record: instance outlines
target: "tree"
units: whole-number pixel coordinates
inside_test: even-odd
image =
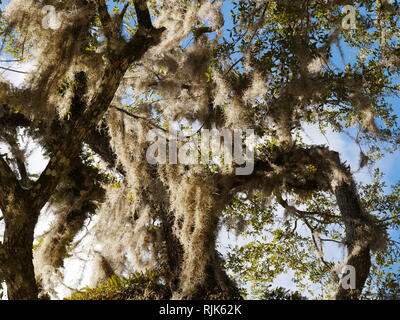
[[[390,221],[370,212],[374,210],[368,201],[376,201],[376,211],[382,212],[383,199],[361,197],[350,169],[336,152],[325,146],[305,145],[299,133],[305,124],[317,124],[322,132],[329,127],[341,133],[351,129],[356,133],[363,166],[396,149],[399,143],[397,119],[387,98],[398,94],[400,88],[396,81],[400,66],[397,6],[387,1],[357,1],[357,16],[347,1],[229,1],[232,11],[224,14],[218,1],[153,1],[137,0],[125,1],[85,0],[57,1],[11,0],[3,13],[1,29],[3,56],[35,64],[34,72],[27,74],[25,86],[16,86],[5,79],[1,80],[0,141],[9,148],[0,158],[0,206],[6,230],[0,248],[0,276],[6,282],[9,299],[35,299],[53,293],[48,274],[61,267],[72,246],[78,246],[76,235],[83,230],[87,220],[96,217],[91,233],[90,246],[97,257],[94,284],[104,285],[106,279],[137,269],[149,269],[158,274],[145,281],[141,276],[119,281],[159,287],[159,276],[165,287],[157,296],[185,299],[200,298],[241,298],[241,290],[226,272],[223,258],[215,247],[220,224],[238,215],[231,208],[239,206],[238,213],[257,220],[259,231],[271,224],[272,206],[281,206],[293,221],[301,221],[312,231],[311,244],[320,249],[318,233],[328,233],[336,226],[343,227],[343,243],[348,249],[344,264],[355,267],[355,288],[347,289],[340,285],[337,275],[329,278],[335,281],[336,299],[358,299],[371,275],[371,255],[379,254],[391,243],[386,228],[399,223],[395,200],[391,201]],[[222,159],[207,162],[170,164],[159,153],[149,162],[150,135],[156,132],[168,147],[188,145],[197,132],[171,138],[171,129],[178,125],[195,130],[207,129],[230,130],[254,130],[254,170],[248,175],[238,175],[237,166]],[[20,143],[26,136],[42,147],[49,160],[46,168],[38,177],[30,176],[26,160],[29,149]],[[33,250],[35,228],[45,209],[51,210],[56,217],[51,227]],[[333,66],[335,44],[341,50],[349,46],[357,51],[355,62],[342,69]],[[285,254],[290,258],[303,239],[298,234],[276,230],[277,242],[288,238],[292,246]],[[328,278],[333,267],[322,258],[325,268],[319,271]],[[250,212],[245,210],[254,200],[263,203]],[[194,149],[195,158],[205,156]],[[238,253],[232,261],[243,261]]]

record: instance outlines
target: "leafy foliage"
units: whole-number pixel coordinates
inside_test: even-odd
[[[115,274],[104,285],[75,293],[71,299],[136,299],[189,298],[208,295],[209,287],[215,297],[235,297],[246,288],[236,288],[223,267],[242,284],[252,283],[251,295],[259,298],[300,299],[300,295],[281,288],[271,290],[270,285],[282,274],[292,272],[294,281],[305,295],[332,298],[331,283],[338,284],[334,258],[327,256],[328,247],[340,253],[346,247],[346,261],[362,254],[363,260],[358,267],[363,275],[356,292],[347,298],[359,297],[366,281],[365,297],[376,292],[397,296],[399,245],[395,238],[399,229],[400,183],[387,188],[378,170],[371,185],[356,185],[352,172],[336,152],[325,146],[307,145],[302,137],[307,126],[314,126],[323,134],[328,130],[347,135],[360,150],[360,169],[373,164],[387,153],[398,150],[400,139],[398,118],[393,101],[399,97],[400,52],[398,7],[385,1],[357,1],[357,28],[344,29],[342,8],[348,1],[253,0],[211,1],[136,0],[104,1],[69,0],[53,3],[64,21],[57,29],[51,30],[42,27],[42,3],[32,0],[11,0],[1,19],[2,55],[26,62],[35,62],[34,70],[26,75],[24,86],[17,86],[6,79],[0,78],[0,142],[9,148],[0,157],[0,205],[8,235],[0,246],[0,267],[9,273],[8,279],[18,279],[13,273],[30,274],[27,283],[7,283],[14,298],[37,297],[36,277],[42,289],[54,293],[55,282],[62,283],[62,276],[54,282],[53,271],[63,265],[63,259],[78,256],[78,247],[91,259],[99,253],[107,263],[98,265],[103,277]],[[235,176],[235,167],[222,161],[211,165],[151,164],[146,161],[149,130],[157,129],[162,136],[171,127],[198,129],[255,129],[255,171],[247,177]],[[41,148],[50,163],[39,176],[31,174],[27,165],[30,149],[20,143],[21,137],[28,137]],[[35,271],[30,260],[36,222],[46,206],[56,214],[56,220],[34,248]],[[233,231],[245,244],[229,248],[225,263],[216,250],[218,230],[222,225]],[[161,270],[162,277],[152,273],[138,274],[136,269]],[[18,215],[27,225],[21,227],[13,215]],[[90,227],[82,238],[76,236]],[[129,279],[119,274],[134,274]],[[28,246],[29,250],[12,251]]]
[[[267,290],[263,293],[262,299],[265,300],[308,300],[298,292],[297,291],[293,292],[290,291],[282,287],[278,287],[273,289]]]
[[[168,298],[168,291],[165,286],[165,281],[160,276],[150,272],[138,273],[132,275],[128,278],[121,277],[114,275],[108,279],[106,283],[95,288],[86,288],[74,293],[65,300],[162,300]]]

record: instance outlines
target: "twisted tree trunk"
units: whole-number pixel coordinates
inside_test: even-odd
[[[2,273],[7,285],[7,289],[8,299],[13,300],[30,300],[38,298],[38,288],[36,283],[33,262],[32,246],[34,235],[34,229],[38,218],[39,212],[35,210],[31,211],[28,203],[19,203],[14,206],[3,211],[5,222],[5,229],[4,240],[2,245],[3,249]]]
[[[342,164],[338,152],[329,151],[327,157],[328,162],[331,168],[331,188],[335,195],[345,228],[345,242],[348,252],[343,264],[354,268],[355,274],[353,275],[355,282],[354,286],[349,288],[340,282],[335,297],[338,300],[355,300],[359,299],[370,271],[371,265],[371,247],[379,248],[379,243],[384,243],[386,231],[379,226],[369,214],[365,211],[359,197],[357,190],[356,185],[349,168]]]
[[[370,245],[369,241],[370,239],[368,229],[368,216],[363,209],[358,196],[353,181],[349,182],[342,180],[339,184],[334,186],[334,190],[337,201],[345,227],[346,236],[345,240],[348,252],[345,264],[355,268],[355,287],[346,289],[341,283],[336,294],[335,299],[340,300],[357,300],[362,292],[370,271],[371,264]]]
[[[290,178],[287,178],[286,183],[295,191],[310,191],[317,190],[331,192],[335,195],[345,229],[345,243],[348,251],[346,259],[342,262],[342,268],[346,265],[354,268],[355,272],[354,278],[355,284],[353,288],[342,285],[342,281],[338,284],[339,286],[335,295],[335,299],[340,300],[354,300],[359,299],[369,274],[371,266],[371,250],[380,250],[385,247],[387,233],[385,228],[378,223],[375,218],[368,213],[364,208],[358,194],[356,184],[348,167],[340,161],[339,153],[332,151],[325,147],[315,146],[315,147],[295,149],[289,152],[281,158],[286,160],[286,166],[288,168]],[[308,164],[315,166],[321,174],[317,176],[310,176],[304,181],[299,181],[290,173]],[[256,163],[254,175],[242,178],[242,180],[252,178],[261,173],[272,171],[266,162],[263,163]],[[278,162],[280,166],[284,165]]]

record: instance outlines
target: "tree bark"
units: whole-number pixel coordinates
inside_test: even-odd
[[[38,299],[38,289],[35,278],[32,249],[35,228],[41,208],[48,202],[58,184],[71,170],[71,163],[79,154],[82,143],[96,127],[101,120],[111,103],[125,73],[132,63],[140,59],[150,47],[158,43],[165,28],[156,29],[152,26],[149,12],[145,0],[140,0],[135,5],[139,23],[138,30],[128,43],[120,35],[121,28],[117,28],[111,33],[106,32],[110,17],[107,11],[104,1],[100,1],[99,10],[106,33],[108,50],[107,58],[108,58],[107,66],[102,77],[101,84],[86,108],[80,108],[82,102],[86,105],[85,101],[76,101],[79,105],[79,116],[71,122],[67,136],[63,139],[52,155],[46,168],[39,178],[33,185],[29,191],[22,190],[20,183],[4,159],[0,155],[0,207],[3,212],[6,227],[3,243],[0,243],[0,266],[7,285],[9,299]],[[121,27],[122,17],[118,27]]]
[[[206,279],[203,287],[198,287],[191,298],[191,299],[218,300],[241,300],[243,299],[238,288],[236,284],[228,275],[223,267],[224,261],[223,259],[217,250],[214,251],[206,268]]]
[[[334,189],[338,205],[344,222],[346,235],[346,242],[348,253],[347,259],[345,261],[346,264],[355,268],[355,288],[345,289],[340,283],[335,299],[340,300],[357,300],[362,292],[370,271],[371,261],[370,248],[367,229],[368,227],[368,218],[361,205],[354,187],[343,181],[340,185]]]
[[[168,270],[166,270],[166,277],[168,281],[168,285],[171,292],[171,296],[179,289],[180,275],[183,258],[183,250],[182,246],[179,241],[176,237],[173,231],[173,217],[162,207],[160,210],[160,216],[162,223],[162,227],[165,244],[166,256]]]
[[[2,272],[6,282],[8,299],[13,300],[34,300],[38,298],[38,288],[36,283],[33,263],[32,242],[33,244],[35,226],[38,218],[38,211],[31,211],[25,203],[19,204],[12,208],[8,208],[3,212],[5,220],[5,227],[4,240],[2,245],[3,251]]]
[[[276,158],[274,164],[280,167],[285,166],[287,171],[285,183],[296,193],[307,192],[318,190],[333,193],[336,198],[345,230],[345,242],[348,252],[344,264],[355,268],[355,289],[346,289],[340,284],[335,296],[336,300],[352,300],[359,299],[370,271],[371,265],[371,250],[380,250],[385,246],[386,236],[386,231],[384,227],[379,225],[374,217],[364,210],[358,194],[356,184],[348,167],[341,162],[339,153],[332,151],[325,147],[318,146],[307,148],[296,148]],[[235,184],[244,186],[264,173],[274,171],[267,161],[257,161],[253,175],[242,177],[233,177]],[[318,175],[311,175],[304,177],[307,179],[297,179],[293,173],[309,164],[317,168]],[[279,179],[275,182],[281,183]]]
[[[379,239],[384,237],[384,230],[380,229],[370,215],[364,209],[359,197],[354,179],[348,167],[341,163],[338,152],[329,151],[327,157],[328,161],[331,166],[331,187],[335,195],[345,229],[345,242],[348,251],[347,256],[343,264],[354,267],[355,271],[355,287],[351,288],[345,288],[341,282],[335,296],[335,300],[355,300],[359,299],[370,271],[371,265],[371,246],[376,244]]]

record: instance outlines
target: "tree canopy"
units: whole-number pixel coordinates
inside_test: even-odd
[[[0,204],[4,232],[0,246],[0,282],[5,282],[8,299],[58,298],[58,287],[77,290],[70,299],[239,299],[250,297],[265,299],[304,299],[304,295],[315,298],[354,299],[399,297],[399,184],[387,187],[382,171],[375,167],[371,184],[355,180],[354,173],[365,167],[373,168],[378,160],[398,150],[400,140],[398,119],[400,84],[400,10],[397,1],[243,0],[131,0],[117,1],[95,0],[11,0],[2,5],[0,28],[1,43],[0,112]],[[305,138],[311,125],[322,134],[330,131],[349,136],[360,152],[359,168],[351,168],[338,152],[325,145],[309,144]],[[234,162],[207,149],[197,149],[205,131],[225,132],[216,149],[226,151],[226,143],[239,141],[241,151],[245,151],[252,172],[237,170],[245,164],[244,157]],[[90,288],[69,288],[64,282],[67,269],[75,267],[65,262],[74,257],[90,270]],[[221,229],[233,230],[244,241],[223,254],[217,244]],[[301,292],[289,292],[283,288],[270,288],[278,276],[291,271]],[[33,175],[30,155],[33,148],[39,150],[47,163],[43,171]],[[325,256],[327,246],[345,252],[345,259],[337,263]],[[155,139],[169,151],[166,158],[159,151],[148,161]],[[350,287],[343,284],[344,270],[350,270]],[[188,154],[208,161],[184,162]],[[171,149],[188,148],[175,159]],[[11,78],[16,74],[24,75],[21,84]],[[27,66],[27,70],[17,70],[9,63]],[[43,233],[38,228],[43,221],[48,224]]]

